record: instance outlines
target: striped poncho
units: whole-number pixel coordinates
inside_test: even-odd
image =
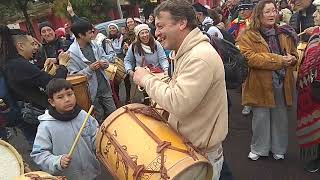
[[[312,88],[312,84],[320,82],[320,31],[318,27],[314,32],[314,34],[310,39],[306,50],[304,56],[302,63],[299,69],[297,81],[298,99],[297,116],[298,120],[297,127],[297,136],[299,145],[301,149],[301,154],[303,158],[313,158],[320,157],[320,101],[315,99],[314,95],[317,93],[320,93],[318,90],[316,91]]]

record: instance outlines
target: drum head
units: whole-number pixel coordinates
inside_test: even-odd
[[[20,175],[24,173],[24,167],[22,158],[15,148],[8,143],[4,141],[0,140],[0,179],[3,180],[11,180]]]

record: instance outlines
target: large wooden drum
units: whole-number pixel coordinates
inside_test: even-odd
[[[24,173],[24,167],[23,160],[21,156],[13,146],[6,142],[2,140],[0,140],[0,180],[12,180],[16,177]]]
[[[197,179],[212,179],[213,170],[212,167],[206,158],[198,153],[184,138],[173,130],[159,115],[159,113],[152,108],[141,104],[131,104],[118,109],[112,113],[104,122],[101,126],[98,132],[96,142],[97,155],[99,159],[115,178],[121,180],[134,180],[147,179],[151,180],[168,179],[185,179],[185,174],[193,173],[206,172],[201,174],[203,178],[197,177]]]
[[[75,74],[77,75],[68,75],[66,79],[68,81],[73,85],[73,90],[75,94],[77,102],[78,105],[86,111],[88,111],[91,105],[90,95],[89,93],[87,79],[86,77],[87,76]]]

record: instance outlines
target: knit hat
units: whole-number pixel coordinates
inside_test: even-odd
[[[317,9],[320,9],[320,0],[314,0],[312,4],[315,6],[316,6]]]
[[[201,12],[205,14],[206,16],[208,13],[207,8],[200,3],[196,3],[192,5],[195,11],[197,12]]]
[[[146,24],[141,24],[137,25],[134,29],[135,35],[138,36],[141,31],[144,30],[148,30],[150,33],[150,29],[148,25]]]
[[[115,24],[115,23],[112,23],[108,24],[107,28],[108,26],[108,32],[110,28],[110,26],[114,26],[119,32],[119,28],[118,25]]]
[[[50,27],[53,31],[55,29],[53,28],[52,24],[47,21],[45,21],[40,23],[39,24],[39,30],[41,33],[42,28],[46,27]]]
[[[252,2],[250,1],[252,0],[241,0],[239,5],[238,8],[239,11],[244,10],[252,10],[254,6]]]

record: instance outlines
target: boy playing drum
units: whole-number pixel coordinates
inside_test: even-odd
[[[67,155],[78,133],[87,113],[76,104],[76,100],[72,86],[69,82],[64,79],[52,79],[47,86],[46,91],[50,105],[44,114],[38,117],[40,122],[31,154],[30,154],[35,163],[39,165],[43,171],[45,171],[53,175],[58,175],[65,176],[69,179],[86,180],[91,180],[96,178],[100,173],[100,166],[95,154],[95,142],[98,125],[98,122],[91,115],[82,133],[81,138],[72,157]]]

